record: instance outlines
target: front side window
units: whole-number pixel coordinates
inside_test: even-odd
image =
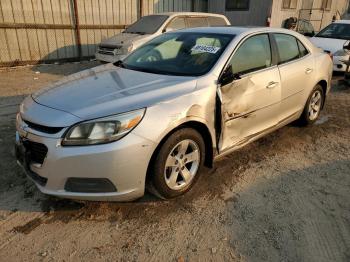
[[[338,39],[350,40],[350,24],[334,23],[332,23],[318,33],[316,36],[317,37],[331,38]]]
[[[285,63],[299,58],[299,50],[297,42],[297,39],[293,36],[285,34],[274,34],[278,50],[279,58],[279,64]]]
[[[189,17],[188,19],[187,17],[188,25],[190,28],[197,27],[207,27],[208,25],[207,19],[204,17]]]
[[[124,31],[125,33],[140,34],[152,34],[156,32],[163,24],[168,18],[168,16],[164,15],[148,15],[150,16],[145,16],[141,18],[137,21],[131,25]]]
[[[297,0],[283,0],[282,5],[282,9],[296,9],[297,5]]]
[[[175,18],[169,23],[167,27],[167,31],[170,31],[182,29],[186,27],[185,20],[183,17],[179,17]]]
[[[249,0],[226,0],[226,11],[236,11],[245,10],[249,10]]]
[[[205,33],[194,33],[175,32],[164,34],[155,38],[144,45],[137,49],[126,58],[120,66],[133,70],[158,74],[188,76],[198,76],[207,73],[215,64],[230,42],[234,37],[234,35]]]
[[[237,50],[233,56],[230,62],[232,69],[233,74],[238,74],[240,75],[258,70],[266,68],[271,66],[272,61],[271,56],[271,50],[270,45],[269,38],[267,34],[262,34],[260,35],[252,36],[244,42],[242,44]]]

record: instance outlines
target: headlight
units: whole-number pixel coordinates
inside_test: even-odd
[[[129,133],[132,129],[136,127],[142,119],[146,109],[141,109],[125,113],[116,115],[83,122],[71,127],[65,135],[64,139],[62,141],[63,146],[90,145],[100,144],[112,142],[122,138]]]
[[[332,55],[337,56],[346,56],[347,54],[347,52],[345,50],[341,49],[337,51]]]
[[[127,51],[129,54],[133,49],[133,44],[132,44],[128,46]]]

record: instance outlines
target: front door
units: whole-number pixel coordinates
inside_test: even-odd
[[[273,61],[272,56],[269,38],[269,34],[259,34],[250,37],[241,44],[233,55],[224,72],[230,71],[235,78],[234,82],[220,85],[218,89],[218,95],[221,106],[221,131],[218,143],[219,154],[235,146],[245,142],[274,126],[277,125],[279,118],[279,111],[281,96],[281,92],[280,77],[278,68]]]

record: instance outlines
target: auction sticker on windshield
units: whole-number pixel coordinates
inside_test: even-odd
[[[220,48],[218,47],[205,45],[197,44],[190,50],[193,51],[203,52],[215,54]]]

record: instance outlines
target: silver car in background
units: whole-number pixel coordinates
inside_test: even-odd
[[[231,24],[224,15],[198,12],[168,12],[166,13],[161,13],[145,16],[142,17],[119,34],[104,40],[99,44],[95,56],[97,60],[104,62],[115,62],[123,59],[134,50],[148,41],[166,32],[187,28],[197,27],[218,26],[226,26]],[[157,59],[157,53],[154,53],[152,57],[150,55],[148,59]]]
[[[189,190],[199,177],[203,166],[212,166],[214,160],[239,148],[297,119],[303,124],[312,124],[318,118],[330,88],[332,72],[332,59],[302,35],[285,29],[231,27],[183,29],[182,30],[163,34],[137,49],[122,62],[103,65],[71,75],[26,98],[21,105],[17,116],[16,151],[18,161],[25,169],[28,175],[43,193],[75,199],[124,201],[136,199],[144,195],[146,185],[157,195],[163,198],[173,198]],[[160,54],[158,60],[148,58],[156,52]]]

